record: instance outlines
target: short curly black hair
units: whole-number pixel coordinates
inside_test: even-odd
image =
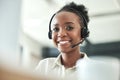
[[[84,19],[82,19],[85,25],[88,25],[89,20],[88,11],[86,7],[84,5],[80,4],[78,5],[73,2],[72,2],[68,4],[67,4],[60,9],[57,13],[61,12],[62,11],[66,11],[74,13],[79,16],[80,20],[82,18]]]

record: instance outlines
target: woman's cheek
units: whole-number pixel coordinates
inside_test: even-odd
[[[53,34],[55,35],[52,35],[52,39],[55,46],[57,46],[57,35]]]

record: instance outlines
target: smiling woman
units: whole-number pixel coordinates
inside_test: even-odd
[[[71,76],[75,75],[77,72],[77,66],[76,64],[78,60],[89,60],[86,54],[80,51],[80,46],[77,45],[81,44],[89,35],[89,31],[87,26],[89,21],[88,13],[87,10],[84,5],[76,5],[76,4],[72,2],[68,4],[67,4],[64,6],[52,16],[51,20],[50,20],[48,36],[50,40],[51,38],[56,48],[59,50],[60,54],[57,58],[48,58],[40,61],[39,65],[37,66],[36,71],[37,71],[45,75],[48,75],[53,74],[60,77]]]
[[[79,24],[79,20],[78,16],[73,13],[64,11],[61,12],[56,14],[58,15],[55,16],[55,19],[53,19],[53,23],[56,25],[51,27],[53,28],[52,32],[53,30],[52,34],[52,38],[55,45],[56,46],[58,47],[59,51],[65,53],[66,51],[67,49],[67,51],[71,50],[71,47],[70,46],[77,42],[79,42],[81,39],[80,34],[81,28],[80,30],[81,26]],[[69,51],[68,53],[70,53]]]

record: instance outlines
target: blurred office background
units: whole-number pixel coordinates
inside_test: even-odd
[[[47,57],[57,56],[59,54],[57,50],[54,46],[51,40],[48,39],[48,29],[49,21],[52,15],[61,7],[65,4],[71,1],[73,1],[79,4],[83,4],[87,7],[89,12],[90,20],[89,26],[90,34],[89,38],[85,41],[83,45],[81,45],[81,50],[85,52],[91,57],[101,57],[99,56],[108,57],[114,57],[118,59],[120,59],[120,0],[0,0],[0,58],[1,62],[6,63],[12,64],[16,64],[27,68],[34,69],[40,60]]]

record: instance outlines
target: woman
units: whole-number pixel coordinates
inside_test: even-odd
[[[60,54],[57,58],[48,58],[40,61],[39,65],[38,65],[36,70],[41,72],[41,74],[47,75],[52,74],[56,74],[54,75],[63,77],[69,75],[67,76],[72,76],[75,72],[76,74],[76,69],[77,65],[76,64],[78,60],[86,60],[87,58],[86,54],[80,51],[80,46],[77,46],[82,43],[87,36],[88,38],[89,32],[87,27],[88,21],[89,23],[89,18],[87,13],[88,13],[86,9],[83,5],[75,5],[77,4],[73,3],[74,2],[70,3],[61,8],[60,10],[53,15],[50,21],[49,30],[49,31],[48,35],[50,39],[52,39],[54,44],[58,50],[59,50]]]

